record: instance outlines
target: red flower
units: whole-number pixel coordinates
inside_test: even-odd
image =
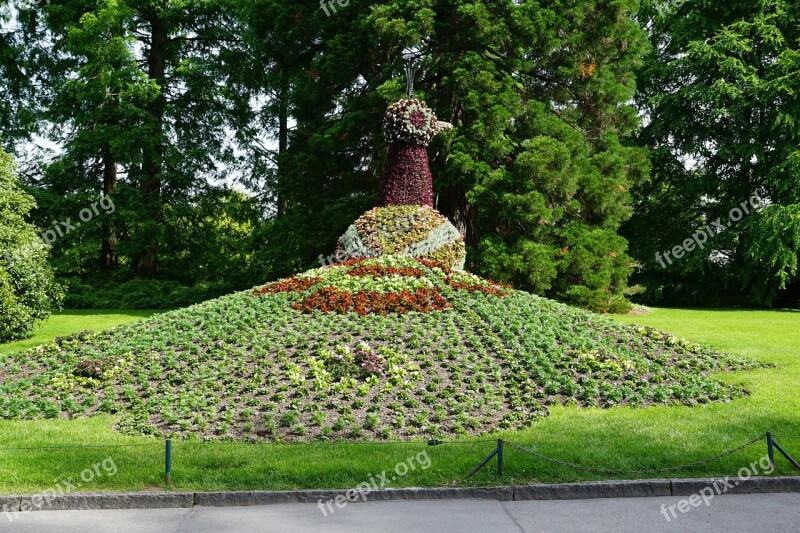
[[[331,287],[323,287],[313,294],[294,304],[294,308],[308,313],[316,311],[344,313],[353,312],[363,316],[372,314],[385,315],[389,313],[402,313],[414,311],[425,313],[447,309],[452,306],[437,289],[427,288],[421,288],[414,291],[404,290],[397,293],[383,293],[371,291],[362,291],[351,293]]]
[[[464,290],[470,292],[480,292],[484,294],[497,296],[500,297],[507,296],[509,292],[508,290],[508,286],[502,286],[498,284],[483,285],[476,282],[462,281],[458,281],[449,276],[447,276],[444,281],[451,287],[457,290]]]
[[[432,176],[429,166],[429,161],[426,147],[419,145],[392,143],[389,147],[383,181],[379,196],[378,206],[397,205],[422,205],[433,206]]]
[[[416,127],[421,127],[425,124],[426,118],[424,114],[420,111],[413,111],[409,116],[409,121]]]
[[[373,264],[375,265],[359,266],[352,268],[347,272],[350,277],[383,277],[393,275],[397,275],[405,277],[419,278],[424,277],[425,274],[422,270],[414,268],[402,268]]]
[[[310,288],[318,283],[318,280],[311,278],[301,278],[293,277],[287,279],[276,281],[263,286],[263,287],[254,289],[254,295],[284,292],[302,292]]]

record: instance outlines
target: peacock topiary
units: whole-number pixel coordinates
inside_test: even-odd
[[[435,134],[453,127],[449,123],[438,121],[434,112],[423,101],[411,98],[401,100],[388,108],[384,118],[384,131],[389,144],[387,160],[377,207],[367,212],[352,224],[339,240],[337,252],[349,258],[372,257],[388,254],[406,255],[441,262],[453,269],[463,269],[466,255],[463,237],[448,219],[433,208],[432,177],[426,148]]]

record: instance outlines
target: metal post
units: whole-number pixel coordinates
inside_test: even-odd
[[[171,439],[166,439],[165,458],[165,485],[172,485],[171,475],[172,461],[172,446]]]
[[[775,466],[774,459],[774,447],[773,440],[771,431],[766,433],[768,452],[768,456],[770,464],[771,470],[774,470]]]
[[[498,461],[497,468],[497,473],[499,477],[503,477],[504,459],[504,439],[498,439],[497,456]]]
[[[467,479],[471,477],[490,461],[498,452],[498,450],[496,447],[487,457],[468,474]]]
[[[789,454],[779,443],[773,441],[773,445],[795,468],[800,470],[800,464],[791,456]]]

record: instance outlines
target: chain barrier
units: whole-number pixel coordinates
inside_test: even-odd
[[[112,448],[135,447],[163,447],[163,443],[159,441],[158,443],[124,444],[115,445],[111,444],[105,445],[74,445],[52,446],[19,447],[0,447],[0,451],[48,450],[71,449],[83,449]]]
[[[753,445],[766,438],[766,434],[763,434],[742,445],[725,451],[708,458],[683,465],[654,469],[630,470],[620,470],[596,468],[572,463],[552,458],[516,444],[506,441],[505,444],[513,448],[543,460],[559,465],[568,467],[579,470],[608,474],[645,474],[667,472],[687,469],[693,467],[712,462],[735,453]]]

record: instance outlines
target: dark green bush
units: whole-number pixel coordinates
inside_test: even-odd
[[[632,305],[623,295],[615,294],[605,290],[593,290],[583,286],[577,286],[567,292],[564,298],[567,303],[600,313],[626,314],[631,310]]]
[[[203,282],[189,287],[178,282],[154,279],[137,279],[121,282],[110,282],[96,285],[88,283],[77,278],[67,280],[67,294],[64,301],[66,307],[73,309],[168,309],[184,307],[233,292],[236,288],[225,282]]]

